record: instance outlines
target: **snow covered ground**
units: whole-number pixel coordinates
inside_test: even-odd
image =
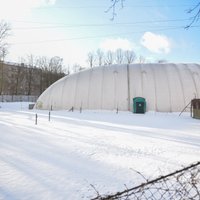
[[[98,190],[100,194],[111,192],[121,191],[125,189],[124,183],[127,187],[132,187],[145,181],[136,171],[141,172],[145,177],[150,179],[155,178],[159,175],[168,173],[200,160],[200,121],[190,118],[189,113],[185,113],[179,117],[177,113],[158,113],[150,112],[143,115],[139,115],[126,112],[119,112],[119,113],[104,111],[85,111],[81,112],[51,111],[51,122],[48,121],[48,111],[27,110],[28,103],[0,103],[0,199],[11,200],[66,200],[87,199],[97,196],[92,186]],[[35,114],[38,113],[38,124],[35,126]]]

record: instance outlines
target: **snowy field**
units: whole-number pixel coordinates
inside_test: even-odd
[[[143,115],[139,115],[126,112],[119,112],[119,113],[104,111],[85,111],[81,112],[53,111],[51,114],[51,122],[48,121],[48,111],[27,110],[28,103],[0,103],[0,200],[70,200],[89,199],[96,196],[93,186],[102,194],[110,192],[112,193],[124,190],[125,186],[132,187],[145,181],[136,171],[141,172],[146,178],[151,179],[155,178],[159,175],[168,173],[200,160],[200,120],[191,119],[189,113],[185,113],[179,117],[177,113],[158,113],[150,112]],[[35,126],[35,114],[38,113],[38,124]]]

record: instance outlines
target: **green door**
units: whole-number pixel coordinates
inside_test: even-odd
[[[142,97],[136,97],[134,98],[133,99],[133,111],[134,113],[138,113],[142,114],[146,112],[146,100]]]
[[[144,106],[144,102],[136,102],[136,113],[145,113]]]

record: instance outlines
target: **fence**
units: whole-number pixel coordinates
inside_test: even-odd
[[[20,101],[25,102],[36,102],[36,101],[38,97],[39,96],[35,96],[19,95],[0,95],[0,102],[22,102]]]
[[[122,191],[112,195],[103,196],[99,195],[95,198],[92,200],[200,200],[200,162],[198,162],[173,173],[158,178],[147,182],[140,185],[136,187]]]

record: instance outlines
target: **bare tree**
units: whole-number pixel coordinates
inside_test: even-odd
[[[63,63],[63,59],[58,56],[55,56],[51,58],[49,62],[49,65],[52,77],[51,80],[51,84],[60,78],[60,75],[64,73],[64,71],[63,67],[64,67]]]
[[[65,75],[64,72],[64,70],[63,59],[57,56],[55,56],[51,58],[50,59],[45,56],[43,56],[37,58],[35,64],[40,70],[40,90],[41,92],[47,88],[50,85],[54,82],[56,81]]]
[[[73,73],[74,72],[75,73],[80,71],[84,69],[85,68],[81,67],[82,66],[76,63],[72,66]]]
[[[117,64],[122,64],[124,60],[124,53],[122,49],[117,49],[115,53],[115,59]]]
[[[59,74],[57,73],[62,73],[63,71],[63,59],[58,56],[55,56],[51,58],[49,63],[50,67],[54,73]]]
[[[113,64],[114,60],[114,55],[112,51],[108,51],[106,54],[105,60],[105,64],[108,65],[109,65]]]
[[[6,41],[6,40],[10,33],[10,27],[8,23],[4,21],[1,21],[0,24],[0,71],[1,69],[0,76],[0,94],[3,95],[4,91],[4,59],[8,52],[8,45]]]
[[[123,4],[125,0],[111,0],[111,4],[110,7],[104,12],[110,12],[111,10],[112,14],[111,20],[115,20],[114,19],[116,15],[116,7],[119,2],[121,4],[121,8],[123,8]]]
[[[30,54],[31,55],[28,55],[26,59],[23,60],[27,67],[26,70],[27,86],[26,91],[26,95],[29,95],[27,96],[31,95],[32,89],[33,78],[34,68],[36,68],[35,62],[36,64],[36,59],[34,55]]]
[[[145,63],[146,61],[145,57],[140,55],[139,58],[139,63]]]
[[[88,59],[87,60],[89,64],[89,65],[91,69],[94,65],[95,61],[95,54],[93,52],[89,52],[88,55]]]
[[[126,63],[129,64],[133,63],[136,59],[136,56],[134,51],[132,50],[123,51],[122,49],[118,49],[114,52],[110,50],[106,52],[104,52],[100,49],[97,49],[96,53],[96,57],[92,52],[88,53],[88,60],[90,64],[90,67],[94,66],[94,61],[96,61],[96,65],[99,66],[106,65],[110,65],[115,63],[118,64]],[[79,66],[78,67],[76,63],[73,67],[76,70],[72,70],[75,72],[81,70],[78,70]],[[94,58],[95,56],[95,60]]]
[[[0,76],[0,94],[3,95],[4,91],[4,77],[5,79],[4,74],[4,65],[5,51],[4,50],[6,49],[2,48],[1,56],[0,63],[0,71],[1,69]]]
[[[10,30],[11,30],[10,26],[7,22],[3,21],[0,21],[0,60],[2,61],[7,54],[8,52],[8,43],[6,41],[7,38],[10,34]]]
[[[21,66],[16,66],[15,68],[15,72],[13,68],[13,71],[12,75],[11,88],[12,86],[11,91],[11,95],[19,95],[21,91],[22,94],[21,88],[23,84],[22,84],[26,74],[23,72],[25,72],[25,68],[23,63],[22,62]]]
[[[50,85],[56,81],[64,76],[65,76],[64,64],[63,63],[63,58],[62,58],[58,56],[55,56],[51,58],[50,61],[50,65],[52,70],[51,74],[52,73]]]
[[[125,50],[125,60],[127,64],[131,64],[132,63],[136,60],[136,56],[135,52],[131,50],[127,50],[126,52]]]
[[[70,66],[69,63],[66,69],[66,75],[70,75],[71,72],[70,67]]]
[[[40,70],[40,93],[48,87],[48,80],[47,82],[48,76],[48,61],[47,57],[43,56],[39,57],[38,56],[36,63],[37,66]]]
[[[96,65],[101,66],[102,66],[104,57],[104,52],[100,49],[99,48],[96,52],[96,57],[98,64]]]

